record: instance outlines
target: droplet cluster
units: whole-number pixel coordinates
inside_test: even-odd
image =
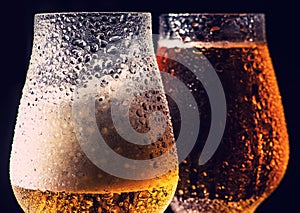
[[[26,85],[27,92],[34,94],[39,93],[39,98],[43,98],[49,94],[56,94],[64,91],[64,95],[71,97],[70,86],[82,86],[84,78],[100,77],[99,72],[102,76],[108,73],[117,78],[121,71],[122,67],[121,63],[126,59],[120,55],[126,55],[127,52],[121,52],[129,49],[132,43],[134,38],[142,37],[147,38],[146,34],[149,32],[148,15],[133,13],[116,13],[112,15],[104,13],[63,13],[61,14],[41,14],[35,16],[35,22],[34,37],[31,60],[27,77],[28,81]],[[107,57],[110,55],[114,56],[115,60],[109,62],[107,58],[102,58],[105,63],[98,72],[91,70],[87,67],[87,63],[92,63],[100,57],[105,55]],[[146,43],[140,49],[146,48],[150,45]],[[42,97],[41,93],[45,95]]]
[[[207,46],[203,43],[195,43],[194,47],[180,48],[176,47],[168,48],[161,46],[159,50],[162,57],[158,57],[159,66],[162,71],[169,72],[183,81],[197,100],[200,113],[201,124],[197,142],[190,154],[180,165],[179,176],[180,176],[175,200],[172,205],[176,210],[182,209],[193,212],[241,212],[254,210],[259,203],[263,200],[277,187],[285,172],[289,155],[288,138],[281,100],[274,72],[266,43],[253,44],[249,43],[231,43],[225,42]],[[217,150],[210,160],[204,165],[198,166],[198,160],[207,137],[211,120],[210,104],[204,88],[194,74],[184,66],[176,62],[177,58],[197,70],[193,65],[202,60],[209,60],[216,72],[223,86],[226,98],[227,112],[226,126],[222,140]],[[180,124],[180,117],[176,116],[178,112],[173,102],[169,102],[173,126],[175,135],[178,135]]]
[[[168,39],[181,38],[184,42],[197,41],[228,41],[239,41],[243,40],[252,42],[264,39],[263,34],[263,28],[260,24],[264,16],[260,16],[253,14],[230,14],[226,15],[216,14],[168,14],[160,16],[160,30],[162,37]]]
[[[165,176],[136,182],[115,177],[98,168],[84,153],[78,141],[78,135],[82,129],[75,129],[73,106],[74,102],[79,101],[77,95],[81,89],[91,88],[96,89],[96,94],[92,97],[96,115],[90,116],[83,104],[81,109],[77,112],[87,123],[92,121],[92,117],[96,116],[100,132],[107,136],[112,135],[113,125],[104,115],[109,115],[112,98],[121,91],[126,82],[131,82],[132,88],[156,91],[152,97],[137,93],[132,97],[127,97],[130,101],[135,100],[131,107],[131,116],[138,118],[137,112],[140,108],[142,117],[150,115],[143,111],[142,101],[147,109],[156,105],[149,113],[155,110],[160,110],[169,118],[167,105],[162,88],[162,84],[155,60],[151,41],[150,22],[150,15],[141,13],[63,13],[59,14],[41,14],[36,16],[32,54],[26,81],[23,91],[16,127],[11,158],[11,181],[13,186],[28,190],[41,190],[40,196],[44,197],[44,192],[48,190],[54,193],[65,192],[98,194],[142,191],[150,187],[163,188],[169,190],[168,199],[174,190],[178,178],[177,173],[177,167]],[[166,121],[167,128],[164,134],[145,149],[143,158],[151,159],[150,147],[154,149],[153,154],[155,156],[169,149],[174,143],[170,122]],[[113,139],[118,139],[118,135],[113,136],[107,142],[115,151],[126,155],[128,148],[120,150],[120,145]],[[145,124],[143,120],[135,129],[143,131]],[[173,164],[176,164],[176,152],[173,147]],[[134,158],[139,150],[135,148]],[[107,158],[106,164],[112,164]],[[100,122],[106,124],[101,127]],[[126,95],[126,90],[121,93]],[[87,128],[87,132],[93,130]]]

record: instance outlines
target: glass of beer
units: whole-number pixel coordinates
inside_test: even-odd
[[[198,136],[191,152],[179,165],[179,181],[174,198],[170,204],[174,212],[252,212],[277,188],[286,171],[289,157],[289,147],[288,136],[281,98],[268,48],[265,31],[265,14],[165,14],[160,16],[160,39],[158,44],[157,57],[159,67],[161,71],[169,73],[183,82],[196,100],[199,113],[200,122]],[[181,121],[180,112],[174,100],[170,99],[169,104],[175,138],[180,136]],[[223,91],[224,101],[216,105],[216,98],[206,89],[221,85]],[[221,132],[224,136],[210,140],[211,136]],[[216,76],[218,80],[206,78],[207,76]],[[173,88],[166,80],[166,88]],[[225,109],[225,113],[217,114],[219,110]],[[210,64],[202,67],[201,63]],[[185,142],[190,143],[188,136]],[[210,66],[214,69],[207,70]]]
[[[33,44],[31,58],[17,117],[10,161],[10,176],[12,188],[17,199],[24,212],[143,212],[163,212],[169,204],[175,192],[178,179],[178,166],[176,149],[167,102],[153,48],[151,26],[151,17],[149,13],[121,13],[78,12],[80,13],[47,13],[35,15]]]

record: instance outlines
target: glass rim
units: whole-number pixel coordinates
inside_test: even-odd
[[[240,12],[234,13],[230,13],[232,12],[226,13],[212,13],[206,12],[200,13],[202,12],[196,13],[198,12],[194,12],[188,13],[190,12],[184,13],[175,13],[171,12],[173,13],[163,13],[159,16],[162,17],[168,17],[183,16],[181,17],[188,16],[197,16],[201,15],[212,16],[249,16],[249,15],[265,17],[265,13],[250,13],[244,12],[238,13]]]
[[[159,31],[162,38],[175,39],[181,37],[182,39],[189,38],[184,42],[191,42],[202,41],[204,42],[213,41],[248,42],[266,42],[265,17],[265,13],[205,13],[165,13],[160,15],[159,18],[160,26]],[[192,21],[201,25],[201,30],[198,28],[188,28]],[[170,25],[171,22],[177,21],[181,21],[185,20],[186,19],[188,23],[182,24],[184,25],[178,24]],[[215,33],[211,33],[211,27],[220,26],[219,30]],[[211,21],[207,26],[205,23],[207,18]],[[231,25],[230,25],[231,22],[239,22]],[[229,30],[236,33],[231,33],[228,31]],[[224,25],[219,25],[221,23],[225,23]],[[238,23],[243,23],[242,25]],[[183,29],[181,31],[178,29]]]
[[[68,12],[42,12],[34,14],[35,17],[54,16],[52,15],[79,15],[92,14],[97,15],[95,14],[108,15],[128,14],[145,15],[151,15],[151,13],[149,12],[139,12],[131,11],[133,12],[121,11],[72,11]]]

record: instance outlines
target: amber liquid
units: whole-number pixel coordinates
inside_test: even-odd
[[[72,212],[79,212],[102,213],[107,212],[120,213],[124,213],[128,212],[133,213],[152,213],[163,212],[166,208],[174,194],[177,182],[177,171],[174,171],[160,179],[161,183],[156,185],[155,187],[150,187],[144,190],[138,190],[127,192],[119,192],[115,193],[111,192],[102,193],[90,192],[67,192],[63,191],[59,192],[46,190],[46,191],[27,189],[17,187],[13,187],[16,198],[24,211],[30,213],[47,212],[63,212],[67,213]],[[132,188],[140,188],[138,182],[136,186],[132,182]],[[153,182],[157,182],[157,180],[153,180]]]
[[[257,206],[273,192],[279,184],[286,170],[289,156],[288,136],[281,99],[273,67],[266,44],[222,43],[210,45],[203,43],[195,43],[187,47],[180,47],[172,46],[164,47],[162,42],[158,50],[160,56],[157,58],[160,70],[172,74],[188,85],[198,104],[201,124],[198,139],[194,148],[189,155],[180,165],[178,186],[171,207],[176,212],[254,212]],[[210,107],[208,98],[203,86],[189,70],[183,65],[185,64],[192,68],[195,61],[202,60],[202,54],[207,58],[215,69],[223,86],[226,98],[227,114],[226,126],[222,140],[216,152],[206,164],[199,166],[198,161],[210,127]],[[169,104],[175,136],[180,133],[180,113],[174,102],[169,98]],[[176,58],[185,63],[179,64]]]

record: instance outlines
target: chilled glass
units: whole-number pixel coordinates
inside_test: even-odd
[[[10,177],[15,196],[24,212],[159,212],[163,212],[168,205],[175,191],[178,178],[178,169],[177,156],[167,103],[153,49],[151,29],[151,17],[149,13],[113,13],[84,12],[80,13],[48,13],[35,15],[32,53],[17,117],[10,161]],[[161,164],[154,160],[166,155],[165,159]],[[160,120],[164,121],[164,129],[160,128]],[[135,141],[126,140],[130,135]],[[132,129],[124,128],[129,124]],[[102,138],[106,143],[101,143]]]
[[[178,187],[171,205],[174,212],[254,212],[258,205],[262,202],[277,188],[285,173],[289,157],[289,151],[288,136],[281,98],[268,47],[265,31],[265,14],[165,14],[160,16],[160,39],[158,44],[157,57],[160,70],[169,73],[182,81],[194,96],[199,110],[200,127],[198,137],[194,147],[190,154],[180,163]],[[212,83],[210,79],[198,78],[193,71],[198,70],[200,74],[204,70],[199,70],[202,62],[209,62],[222,85],[225,96],[226,122],[213,127],[212,123],[217,119],[212,110],[212,104],[206,86]],[[219,131],[224,124],[223,136],[218,147],[208,160],[201,163],[199,159],[207,142],[209,132]],[[169,104],[175,136],[180,135],[180,111],[173,100],[169,98]],[[186,137],[186,143],[191,142]],[[218,108],[223,108],[221,103]],[[167,86],[172,88],[172,84]]]

